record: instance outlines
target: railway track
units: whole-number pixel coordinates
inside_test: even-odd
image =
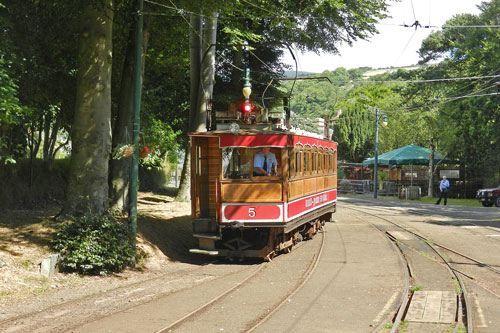
[[[0,332],[35,332],[39,331],[50,332],[70,331],[75,332],[81,332],[92,331],[104,323],[116,322],[116,318],[127,317],[127,313],[134,312],[141,308],[148,307],[153,308],[158,306],[153,305],[160,300],[171,299],[172,306],[178,304],[179,300],[186,301],[192,298],[194,288],[207,291],[211,286],[218,285],[219,293],[203,303],[194,310],[183,312],[179,309],[165,313],[165,318],[175,319],[170,323],[163,326],[142,324],[141,330],[152,332],[166,332],[184,328],[184,324],[194,321],[205,312],[230,299],[240,290],[245,288],[252,280],[262,275],[263,270],[272,264],[262,263],[257,265],[229,265],[225,267],[218,265],[203,266],[176,272],[175,276],[165,274],[143,281],[85,297],[61,303],[42,310],[28,313],[7,319],[0,323]],[[305,284],[316,267],[321,255],[320,249],[306,262],[302,262],[307,269],[298,271],[301,275],[293,289],[281,298],[271,306],[266,306],[260,316],[254,316],[247,320],[248,326],[247,330],[257,327],[268,319],[270,315],[284,303]],[[308,258],[312,249],[316,248],[305,247],[308,251],[302,251],[303,246],[308,242],[301,242],[293,250],[302,258]],[[170,288],[170,290],[150,289],[151,285],[168,285],[167,279],[179,288]],[[324,243],[325,233],[321,233],[321,250]],[[279,262],[289,256],[279,256],[274,261]],[[194,279],[202,282],[193,284]],[[173,309],[170,305],[165,308]],[[214,271],[219,273],[216,277]],[[252,321],[258,317],[258,321]],[[247,289],[251,292],[251,287]]]
[[[481,261],[459,251],[450,248],[444,245],[432,241],[432,245],[440,248],[450,253],[452,253],[475,264],[479,268],[483,268],[500,275],[500,269],[494,266]],[[408,232],[425,241],[429,241],[429,238],[421,235],[413,231],[408,228],[390,221],[384,217],[378,216],[380,218],[384,219],[389,222],[398,227],[403,229]],[[495,231],[495,233],[500,235],[500,231],[496,228],[486,226],[482,226],[471,222],[462,222],[464,224],[489,230]],[[470,277],[469,275],[464,273],[459,270],[454,269],[463,275],[474,280],[474,277]],[[457,224],[448,223],[441,221],[440,224],[452,226]],[[496,241],[500,241],[500,239],[491,238]],[[467,228],[466,231],[471,231],[471,229]],[[382,212],[385,210],[379,210]],[[479,234],[474,232],[473,232],[475,234]]]
[[[313,257],[307,268],[298,280],[295,286],[279,299],[276,303],[269,307],[263,309],[262,314],[255,320],[246,325],[245,332],[252,332],[258,328],[269,319],[292,297],[305,285],[315,270],[320,260],[326,238],[326,232],[320,232],[321,236],[321,243],[319,249]],[[202,315],[209,307],[215,306],[219,303],[223,303],[225,299],[231,297],[235,292],[245,288],[247,283],[254,279],[263,272],[264,267],[266,267],[267,263],[262,263],[259,267],[241,281],[230,288],[224,291],[206,302],[193,311],[185,315],[181,318],[156,331],[156,333],[169,332],[179,329],[183,330],[183,325],[191,321],[196,321],[198,316]]]
[[[383,216],[369,212],[363,209],[350,207],[348,208],[376,218],[383,221],[391,227],[395,227],[414,236],[415,238],[424,243],[439,257],[446,267],[450,275],[458,285],[458,296],[460,300],[458,303],[456,322],[454,332],[459,332],[460,326],[464,325],[467,332],[473,332],[472,319],[472,309],[467,290],[458,271],[454,268],[448,259],[437,249],[438,245],[429,242],[427,238],[399,224],[394,222]],[[406,268],[405,275],[405,288],[396,314],[393,319],[391,333],[397,331],[403,318],[408,310],[409,300],[411,300],[413,293],[409,291],[409,279],[415,274],[412,270],[409,262],[404,254],[406,244],[393,234],[386,226],[376,225],[370,222],[375,228],[381,232],[398,248],[398,252],[403,263]],[[384,323],[382,323],[374,330],[377,331],[383,327]]]
[[[99,316],[95,315],[101,305],[104,307],[114,299],[119,299],[125,296],[129,298],[129,302],[122,308],[109,314],[127,310],[134,306],[138,306],[168,293],[172,293],[172,290],[162,290],[160,286],[162,281],[167,285],[182,280],[184,276],[195,276],[203,270],[207,265],[216,264],[219,260],[212,260],[206,265],[181,270],[174,272],[165,273],[151,278],[90,295],[73,299],[49,306],[40,310],[32,311],[8,318],[0,322],[0,331],[24,332],[33,331],[40,326],[43,321],[44,329],[50,331],[52,326],[52,331],[57,331],[70,329],[86,322],[90,318],[94,320],[105,317],[106,313],[103,310]],[[74,318],[74,324],[68,323],[67,317],[69,309],[79,308],[78,318]],[[48,324],[45,318],[51,318],[51,322]],[[225,276],[214,277],[215,281]],[[228,275],[237,273],[241,270],[236,270]],[[247,267],[242,270],[249,269],[252,267]]]

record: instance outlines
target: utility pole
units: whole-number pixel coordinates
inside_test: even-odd
[[[136,148],[133,154],[131,163],[130,186],[129,195],[130,199],[129,220],[129,229],[131,246],[135,248],[136,242],[137,220],[137,202],[138,180],[138,174],[139,168],[138,163],[139,159],[137,146],[139,142],[140,120],[141,91],[142,85],[141,74],[142,70],[143,32],[143,0],[138,0],[138,8],[136,13],[137,17],[136,38],[136,61],[134,75],[133,117],[133,143]]]
[[[378,186],[378,130],[379,114],[379,110],[377,107],[375,110],[376,119],[375,120],[375,145],[374,166],[374,196],[375,200],[377,198]]]

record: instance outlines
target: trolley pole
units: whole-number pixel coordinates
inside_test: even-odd
[[[377,107],[375,110],[376,119],[375,120],[375,145],[374,166],[374,196],[375,200],[377,198],[378,186],[378,132],[379,114],[379,110]]]
[[[138,0],[137,16],[136,39],[136,59],[134,75],[133,117],[133,141],[134,147],[138,146],[139,141],[140,121],[141,88],[142,84],[141,76],[142,70],[142,55],[143,33],[143,0]],[[137,202],[138,180],[138,173],[139,169],[138,164],[139,158],[138,153],[138,149],[136,148],[133,154],[131,164],[130,184],[129,195],[130,200],[129,209],[129,229],[131,246],[135,248],[136,242],[137,218]]]

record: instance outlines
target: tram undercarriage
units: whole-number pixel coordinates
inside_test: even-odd
[[[195,253],[208,255],[225,257],[230,259],[239,258],[261,258],[269,262],[276,255],[280,253],[289,253],[296,244],[303,240],[312,239],[317,232],[321,230],[326,222],[330,222],[336,207],[335,203],[321,208],[289,222],[285,225],[277,226],[271,224],[255,226],[236,223],[222,223],[218,225],[218,232],[213,233],[201,232],[200,227],[195,219],[193,222],[194,235],[199,241],[199,248],[190,250],[191,253]],[[210,224],[204,223],[205,228]]]

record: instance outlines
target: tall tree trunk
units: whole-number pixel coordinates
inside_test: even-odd
[[[180,179],[180,184],[178,192],[176,196],[175,201],[185,202],[190,200],[190,173],[191,159],[192,157],[190,153],[190,148],[188,143],[186,150],[186,152]]]
[[[190,24],[191,26],[189,39],[190,51],[190,96],[189,131],[194,130],[194,122],[196,113],[198,109],[198,93],[200,85],[200,70],[202,53],[201,50],[202,41],[201,37],[202,33],[202,21],[200,16],[191,14],[190,19]]]
[[[430,141],[430,153],[429,166],[428,175],[429,179],[428,184],[428,197],[433,197],[433,175],[434,169],[433,171],[434,166],[433,162],[434,158],[434,155],[435,147],[433,143],[433,138],[431,138]]]
[[[84,10],[82,16],[78,63],[77,88],[76,94],[75,113],[72,128],[72,151],[67,194],[65,203],[62,213],[66,215],[77,215],[87,212],[102,214],[108,209],[108,165],[111,148],[111,85],[113,0],[99,0],[92,3],[98,6],[88,5]]]
[[[242,82],[242,77],[241,72],[236,70],[233,68],[231,76],[231,88],[235,96],[240,96],[241,94],[241,90],[243,85]],[[233,60],[233,64],[237,67],[244,67],[242,66],[243,56],[243,51],[241,48],[237,48],[239,49],[232,52],[234,52]]]
[[[135,60],[135,46],[136,42],[135,38],[136,24],[133,24],[130,29],[126,53],[120,86],[120,94],[118,102],[118,112],[117,117],[113,131],[113,147],[132,143],[132,124],[134,87],[133,83]],[[110,159],[110,166],[109,194],[110,202],[110,207],[114,210],[125,212],[128,211],[129,203],[129,188],[131,161],[131,158],[122,158],[120,159]],[[144,20],[143,37],[143,61],[142,76],[144,73],[144,67],[145,55],[149,38],[148,19]]]
[[[215,12],[210,17],[206,18],[203,31],[203,39],[202,48],[203,52],[202,61],[200,69],[201,75],[199,92],[198,93],[198,101],[197,105],[198,109],[195,115],[193,129],[196,132],[206,132],[207,107],[208,103],[211,103],[213,91],[215,71],[215,59],[217,23],[217,17]]]
[[[194,123],[196,114],[198,109],[198,93],[200,85],[200,81],[201,51],[202,21],[200,16],[191,14],[190,19],[190,25],[191,25],[189,41],[190,45],[190,102],[189,121],[188,132],[193,131],[195,127]],[[184,202],[190,200],[190,164],[191,154],[190,145],[189,143],[184,147],[185,157],[182,170],[179,188],[175,200]]]
[[[48,111],[47,114],[43,116],[44,121],[43,130],[43,135],[44,139],[43,144],[43,160],[46,161],[48,160],[50,145],[50,133],[52,118]]]
[[[198,88],[196,105],[193,105],[193,95],[195,90],[191,86],[191,100],[192,104],[190,110],[190,131],[203,132],[207,130],[206,127],[207,105],[211,102],[214,84],[215,68],[215,49],[217,26],[217,14],[214,12],[211,17],[205,19],[203,32],[202,45],[203,54],[201,60],[202,61],[198,71],[194,72],[193,67],[191,67],[191,76],[196,75],[201,76]],[[190,177],[189,162],[191,158],[189,146],[185,149],[185,153],[186,158],[184,163],[183,170],[181,177],[181,183],[175,201],[188,201],[190,193],[189,189]],[[191,64],[193,64],[193,59],[197,63],[199,63],[198,53],[194,49],[194,45],[201,34],[192,29],[190,37],[191,47]],[[191,84],[195,80],[191,77]]]

